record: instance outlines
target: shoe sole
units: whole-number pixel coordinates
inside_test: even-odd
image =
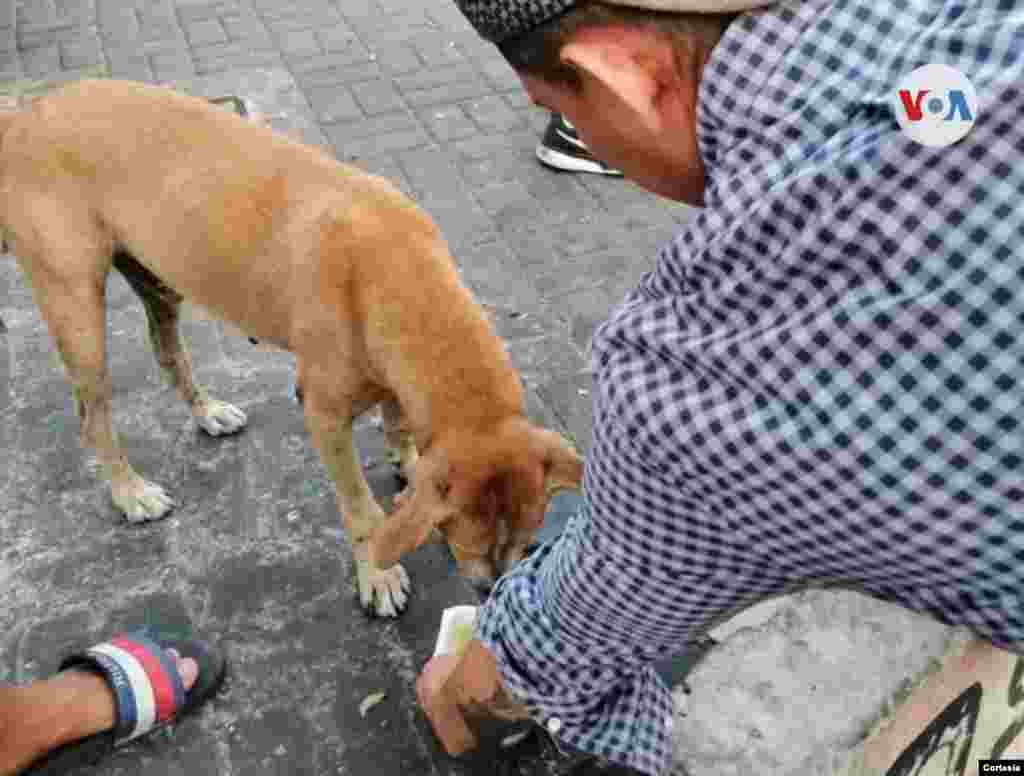
[[[559,152],[539,144],[536,149],[536,155],[539,161],[546,166],[563,171],[578,172],[586,172],[611,176],[620,177],[623,173],[608,168],[599,163]]]

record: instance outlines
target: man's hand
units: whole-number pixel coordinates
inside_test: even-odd
[[[459,755],[476,747],[477,743],[475,736],[469,728],[448,685],[449,680],[461,661],[461,656],[447,654],[433,657],[426,664],[416,683],[417,698],[431,724],[436,735],[449,755]]]
[[[479,640],[472,639],[461,656],[451,655],[437,656],[428,661],[416,683],[417,697],[437,736],[449,755],[457,756],[478,747],[478,738],[469,725],[471,721],[480,717],[499,717],[505,719],[521,719],[527,716],[525,708],[511,699],[505,690],[499,675],[495,658]]]

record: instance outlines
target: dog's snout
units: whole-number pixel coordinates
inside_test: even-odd
[[[488,598],[494,586],[494,580],[490,578],[474,577],[468,581],[482,604]]]

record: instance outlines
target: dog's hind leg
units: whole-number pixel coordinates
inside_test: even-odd
[[[418,457],[418,453],[411,430],[396,397],[391,396],[381,402],[382,429],[389,447],[389,460],[397,469],[401,477],[408,483],[412,482],[413,474]]]
[[[24,239],[12,239],[12,247],[30,283],[35,300],[58,348],[70,380],[80,421],[83,446],[94,451],[109,483],[114,504],[133,522],[160,518],[171,510],[173,502],[163,489],[141,478],[126,459],[113,426],[111,410],[111,384],[106,362],[105,280],[111,262],[112,244],[90,217],[67,208],[54,207],[45,223],[22,223]]]
[[[228,403],[212,398],[194,381],[191,360],[178,328],[182,296],[164,283],[128,253],[119,250],[114,256],[114,266],[125,278],[143,303],[148,321],[149,339],[158,364],[181,397],[189,406],[199,426],[213,437],[237,432],[245,426],[247,420],[243,411]]]
[[[397,564],[387,569],[374,568],[369,557],[369,538],[375,527],[388,518],[377,502],[365,478],[354,443],[352,429],[353,418],[366,408],[337,398],[342,392],[329,375],[313,380],[306,371],[301,375],[304,397],[303,406],[307,428],[335,485],[338,508],[342,515],[355,563],[359,597],[364,610],[383,616],[395,616],[404,610],[410,585],[409,579],[403,568]]]

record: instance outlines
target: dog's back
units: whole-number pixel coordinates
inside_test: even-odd
[[[13,98],[4,98],[0,103],[0,178],[2,178],[2,172],[3,156],[2,152],[3,146],[3,139],[8,129],[17,117],[19,100]],[[2,225],[3,225],[3,214],[0,210],[0,253],[6,253],[8,249],[4,236]]]
[[[9,108],[4,106],[0,106],[0,148],[2,148],[3,138],[9,127],[17,117],[19,112],[12,106]]]
[[[141,83],[107,80],[82,80],[39,99],[23,111],[3,114],[0,166],[0,223],[27,223],[23,210],[47,201],[67,213],[78,211],[101,225],[113,248],[127,251],[152,272],[188,298],[260,337],[288,348],[296,296],[315,292],[303,272],[334,271],[330,286],[346,284],[337,274],[352,270],[352,266],[302,267],[303,257],[318,250],[327,230],[335,241],[348,232],[365,245],[372,229],[401,234],[432,231],[430,221],[387,181],[339,163],[322,152],[199,99]],[[416,260],[408,251],[377,251],[373,263]],[[342,262],[352,254],[336,250],[331,258]]]
[[[465,382],[465,374],[450,352],[454,340],[479,363],[469,374],[486,384],[515,382],[506,351],[461,279],[438,229],[427,215],[386,180],[340,163],[321,151],[196,98],[137,82],[84,79],[42,97],[7,121],[0,160],[0,225],[11,225],[17,254],[18,228],[67,235],[62,241],[81,243],[83,228],[106,246],[95,252],[105,262],[118,249],[188,300],[239,326],[247,334],[291,350],[304,348],[298,337],[319,338],[318,347],[349,353],[388,385],[421,383],[425,372],[442,385]],[[49,253],[62,256],[59,272],[69,271],[67,251],[57,246]]]

